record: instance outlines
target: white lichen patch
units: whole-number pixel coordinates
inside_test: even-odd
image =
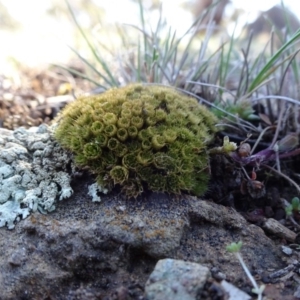
[[[60,200],[70,197],[73,191],[70,185],[71,178],[67,170],[67,166],[71,161],[71,156],[56,143],[52,137],[51,128],[44,124],[38,127],[33,127],[29,129],[21,128],[12,131],[1,129],[0,132],[0,227],[6,226],[10,229],[14,228],[16,222],[27,217],[30,213],[38,210],[43,213],[52,212],[55,208],[55,203]]]
[[[101,202],[101,198],[98,194],[98,193],[102,193],[107,194],[108,190],[109,189],[104,188],[96,183],[89,185],[88,190],[88,195],[92,197],[92,201],[95,202]]]

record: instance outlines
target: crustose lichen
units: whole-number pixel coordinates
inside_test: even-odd
[[[45,125],[41,125],[37,128],[33,127],[27,130],[21,127],[13,131],[2,129],[0,131],[0,227],[6,226],[10,229],[15,228],[15,222],[25,218],[32,212],[39,210],[44,213],[50,212],[54,210],[56,201],[71,197],[73,191],[70,185],[71,178],[66,168],[70,162],[70,155],[58,145],[56,141],[53,142],[51,130]]]
[[[99,95],[83,97],[70,104],[64,109],[59,117],[55,136],[59,143],[74,154],[75,163],[79,166],[86,167],[97,176],[97,183],[110,191],[115,185],[119,185],[128,198],[139,196],[145,189],[178,194],[182,192],[186,192],[196,195],[201,195],[206,191],[209,178],[207,144],[211,141],[216,130],[216,117],[194,99],[186,96],[169,87],[153,86],[145,86],[136,84],[121,88],[115,88]]]

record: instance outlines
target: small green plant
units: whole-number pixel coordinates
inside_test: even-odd
[[[261,300],[262,298],[262,294],[264,290],[265,286],[264,285],[258,286],[255,280],[244,261],[240,252],[242,246],[242,242],[240,241],[237,243],[234,242],[227,246],[226,249],[227,251],[232,253],[236,256],[244,270],[247,276],[251,282],[254,288],[253,287],[252,292],[258,295],[258,300]]]
[[[259,118],[255,113],[254,109],[252,107],[251,101],[248,100],[250,99],[244,99],[235,103],[232,101],[227,100],[229,101],[220,102],[219,104],[215,103],[218,107],[213,107],[212,110],[219,118],[223,118],[227,116],[229,120],[234,121],[235,121],[237,117],[247,121],[250,121],[259,120]],[[232,117],[228,116],[228,112],[236,117]],[[222,110],[219,109],[222,108]]]
[[[288,216],[292,216],[294,214],[299,214],[300,212],[300,201],[298,197],[294,197],[292,200],[291,204],[286,207],[285,209],[286,213]]]
[[[221,146],[210,149],[209,152],[211,154],[226,154],[228,155],[237,150],[237,146],[236,143],[230,141],[228,136],[225,136],[223,139],[223,145]]]
[[[80,98],[66,107],[60,116],[59,124],[55,132],[55,136],[62,146],[72,151],[77,165],[87,168],[96,175],[98,184],[110,190],[116,185],[120,186],[128,198],[138,196],[146,188],[153,191],[159,191],[178,194],[183,191],[196,195],[202,195],[207,189],[209,175],[207,170],[209,161],[207,147],[216,132],[216,117],[195,99],[186,96],[169,87],[135,84],[120,88],[114,88],[99,95]]]

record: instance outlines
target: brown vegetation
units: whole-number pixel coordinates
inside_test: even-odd
[[[214,1],[212,0],[196,0],[194,6],[193,11],[194,19],[198,19],[200,15],[203,15],[203,18],[201,18],[200,25],[200,31],[202,28],[202,30],[206,28],[209,24],[210,20],[212,20],[213,24],[217,27],[220,23],[222,20],[224,12],[226,5],[231,1],[227,0]]]

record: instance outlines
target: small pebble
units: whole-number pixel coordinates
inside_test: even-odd
[[[283,245],[282,247],[281,245],[281,249],[283,253],[289,256],[291,256],[293,254],[293,250],[292,249],[288,247]]]

